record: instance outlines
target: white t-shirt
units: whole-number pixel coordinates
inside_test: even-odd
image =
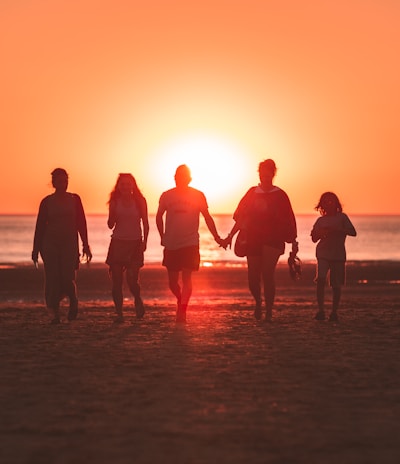
[[[164,239],[164,245],[166,249],[174,250],[185,247],[199,245],[199,213],[208,209],[207,201],[204,194],[200,191],[191,187],[183,189],[174,188],[167,191],[162,194],[159,201],[159,206],[161,210],[166,212]]]

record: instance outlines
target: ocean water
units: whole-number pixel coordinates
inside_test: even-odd
[[[357,237],[348,237],[346,241],[347,259],[352,261],[365,260],[383,260],[400,261],[400,216],[354,215],[350,217],[358,233]],[[32,215],[0,215],[0,263],[20,264],[30,262],[36,217]],[[215,243],[202,219],[200,228],[201,244],[201,258],[203,266],[218,265],[245,265],[245,259],[236,257],[232,250],[224,250]],[[93,262],[105,262],[111,231],[107,228],[105,215],[87,215],[89,239],[93,255]],[[300,248],[299,257],[304,261],[315,261],[315,246],[310,239],[310,231],[318,215],[297,215],[298,239]],[[153,264],[160,264],[162,259],[162,250],[155,222],[155,215],[150,215],[150,232],[147,250],[145,256],[146,263]],[[223,238],[227,235],[233,224],[231,215],[214,215],[217,229]],[[286,260],[290,246],[287,245],[287,250],[280,260]]]

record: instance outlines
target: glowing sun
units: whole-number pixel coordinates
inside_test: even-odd
[[[170,188],[177,166],[185,164],[190,168],[192,176],[191,186],[202,190],[211,204],[213,201],[217,208],[228,199],[232,199],[232,193],[242,192],[247,182],[249,168],[246,155],[239,145],[214,135],[194,134],[172,140],[157,151],[156,160],[153,166],[153,172],[163,189]]]

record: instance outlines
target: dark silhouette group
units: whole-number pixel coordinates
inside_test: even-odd
[[[156,224],[163,248],[162,265],[167,268],[169,288],[176,299],[176,323],[185,323],[188,307],[192,293],[192,273],[200,269],[199,222],[201,214],[210,232],[219,246],[225,248],[232,246],[232,241],[236,234],[235,251],[239,256],[247,256],[248,286],[255,303],[254,316],[256,320],[272,321],[275,293],[275,271],[279,258],[285,251],[285,243],[291,244],[291,263],[295,264],[298,250],[296,221],[288,195],[273,182],[277,169],[274,161],[268,158],[258,165],[259,185],[250,188],[241,199],[233,215],[234,223],[229,234],[225,238],[221,238],[208,208],[207,200],[203,192],[190,186],[191,170],[185,165],[178,166],[175,173],[175,187],[161,194],[156,215]],[[47,196],[41,201],[35,229],[32,259],[37,266],[39,253],[44,263],[46,307],[52,312],[52,324],[60,324],[60,303],[65,297],[69,298],[68,320],[75,320],[78,314],[78,301],[76,289],[76,272],[82,259],[88,262],[92,259],[88,238],[86,219],[80,196],[67,192],[68,174],[64,169],[58,168],[51,173],[54,193]],[[124,323],[123,300],[123,284],[124,274],[129,289],[133,296],[136,316],[139,320],[144,317],[145,309],[141,294],[139,272],[143,266],[149,231],[147,202],[131,173],[121,173],[118,177],[108,202],[109,210],[107,224],[112,233],[106,260],[111,282],[111,293],[116,313],[115,323]],[[311,239],[316,243],[317,271],[316,279],[318,311],[315,316],[316,320],[325,320],[324,297],[328,273],[333,294],[332,309],[329,321],[337,321],[342,286],[345,282],[345,240],[347,235],[356,236],[356,231],[348,216],[343,211],[338,197],[333,192],[324,192],[315,208],[321,215],[312,228]],[[82,254],[79,253],[78,238],[82,240]]]

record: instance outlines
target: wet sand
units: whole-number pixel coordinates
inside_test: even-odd
[[[42,299],[43,273],[28,266],[0,269],[0,341],[1,345],[0,428],[0,461],[6,463],[97,463],[336,463],[398,463],[400,459],[400,306],[400,263],[373,263],[349,263],[339,323],[313,321],[315,310],[314,265],[303,264],[303,279],[298,282],[291,282],[286,266],[280,266],[277,273],[277,297],[273,324],[254,321],[252,303],[246,285],[246,270],[242,268],[201,269],[195,276],[193,297],[186,326],[177,325],[174,320],[174,302],[166,286],[165,270],[157,267],[143,268],[142,287],[147,311],[144,319],[138,322],[133,315],[131,300],[126,301],[126,323],[115,326],[106,267],[98,264],[79,270],[80,315],[77,321],[65,322],[56,326],[51,326]]]

